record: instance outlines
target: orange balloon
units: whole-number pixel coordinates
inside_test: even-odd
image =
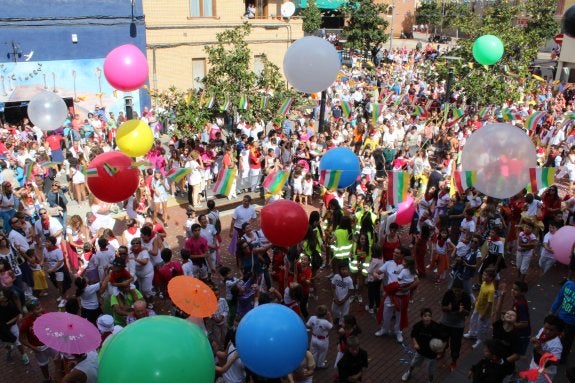
[[[214,314],[217,308],[217,299],[215,294],[210,287],[200,280],[189,276],[177,276],[170,280],[168,287],[168,294],[173,303],[181,310],[193,317],[208,317]]]

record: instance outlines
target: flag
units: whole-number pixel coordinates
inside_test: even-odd
[[[479,118],[482,119],[487,115],[489,111],[489,107],[483,107],[478,113]]]
[[[43,168],[48,168],[53,167],[51,168],[56,168],[59,163],[57,162],[51,161],[47,161],[49,162],[45,162],[40,165]]]
[[[265,109],[267,105],[268,97],[267,95],[262,95],[260,99],[260,109]]]
[[[374,123],[377,123],[378,117],[380,116],[382,109],[382,104],[373,103],[372,106],[372,119]]]
[[[238,108],[241,110],[245,110],[247,109],[249,104],[247,96],[244,94],[243,93],[240,97]]]
[[[190,90],[186,93],[185,98],[185,100],[186,104],[190,105],[193,96],[193,92],[194,91]]]
[[[210,96],[207,100],[208,101],[204,102],[202,107],[205,108],[210,109],[214,106],[215,102],[215,98],[214,96]]]
[[[262,185],[271,195],[277,194],[281,192],[286,182],[289,177],[289,172],[284,170],[278,170],[280,171],[275,171],[266,176],[262,184]]]
[[[343,170],[320,170],[320,183],[328,189],[332,191],[337,189]]]
[[[410,176],[409,172],[398,171],[394,171],[388,178],[387,192],[388,196],[388,204],[397,206],[397,205],[405,200],[407,196],[410,183]]]
[[[280,115],[284,115],[284,116],[289,112],[293,99],[291,98],[286,98],[283,102],[278,111],[279,116]]]
[[[418,117],[423,116],[425,116],[427,113],[425,109],[422,106],[416,105],[414,109],[413,115]]]
[[[501,110],[501,112],[502,118],[506,121],[511,121],[515,119],[516,117],[516,116],[509,108],[505,108]]]
[[[425,106],[425,110],[429,111],[431,108],[433,104],[434,100],[433,99],[429,99],[431,100],[428,100]]]
[[[189,174],[194,170],[190,168],[172,168],[166,175],[166,177],[172,181],[177,183],[178,182],[184,177]]]
[[[546,114],[546,112],[540,111],[539,112],[535,112],[528,116],[525,121],[525,128],[529,131],[535,130],[540,121],[541,121],[545,118]]]
[[[215,185],[214,183],[213,191],[215,194],[224,195],[226,196],[230,194],[231,190],[236,174],[236,168],[231,169],[227,168],[220,169],[220,171],[217,179]]]
[[[80,171],[84,173],[86,177],[97,177],[98,175],[98,169],[96,168],[87,168],[83,166],[81,166],[80,169]]]
[[[230,108],[231,104],[230,98],[229,95],[226,95],[225,94],[223,103],[221,107],[221,111],[226,111]]]
[[[387,105],[388,101],[389,101],[393,94],[393,92],[388,93],[384,98],[383,97],[382,104],[383,104]]]
[[[130,168],[137,168],[143,170],[153,168],[154,166],[151,162],[147,161],[135,161],[131,164]]]
[[[347,101],[341,101],[341,107],[343,115],[346,118],[348,118],[351,113],[352,107],[351,108],[351,103]]]
[[[550,186],[554,183],[555,173],[556,168],[547,167],[543,168],[529,168],[530,178],[530,184],[532,192],[536,193],[537,191],[541,190]]]
[[[450,103],[447,103],[443,105],[444,111],[443,121],[446,121],[448,116],[449,111],[451,106]]]
[[[455,185],[460,193],[464,193],[468,189],[476,184],[476,171],[454,171],[454,179]]]
[[[545,82],[545,79],[540,76],[536,75],[537,74],[532,74],[532,77],[537,80],[543,82]]]
[[[112,166],[106,163],[104,163],[103,166],[104,169],[108,175],[112,177],[113,176],[119,172],[118,168]]]
[[[575,112],[573,112],[565,114],[565,118],[568,120],[575,120]]]
[[[32,162],[28,162],[25,164],[24,171],[25,180],[28,180],[32,178],[33,163]]]
[[[456,120],[460,119],[464,114],[464,109],[461,109],[454,107],[453,106],[452,111],[453,119]]]

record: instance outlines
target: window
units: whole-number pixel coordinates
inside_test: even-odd
[[[213,0],[190,0],[190,17],[212,17],[214,13],[213,10],[214,6],[213,4]]]
[[[264,68],[264,64],[263,55],[255,55],[254,58],[253,72],[258,76],[263,72]]]
[[[202,80],[204,79],[206,71],[206,58],[199,58],[197,59],[192,59],[192,65],[193,87],[195,89],[201,89],[203,86]]]

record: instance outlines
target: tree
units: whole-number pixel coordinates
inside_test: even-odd
[[[302,14],[303,18],[303,31],[308,34],[312,34],[316,32],[321,26],[322,22],[322,14],[319,8],[318,8],[316,0],[307,0],[307,7],[303,10]]]
[[[430,80],[447,80],[449,68],[453,68],[455,88],[463,89],[468,101],[482,105],[499,105],[508,100],[516,100],[538,85],[530,74],[529,67],[537,56],[538,48],[556,33],[558,26],[553,19],[553,13],[549,11],[555,4],[553,0],[528,0],[517,5],[505,1],[499,0],[485,8],[480,12],[475,12],[471,5],[467,5],[452,22],[454,26],[459,28],[468,38],[459,40],[457,48],[449,52],[449,55],[461,58],[447,62],[439,60],[428,74]],[[505,46],[505,52],[502,58],[497,64],[487,67],[477,64],[472,55],[472,46],[475,38],[489,33],[500,38]],[[525,28],[517,24],[517,20],[526,17],[530,20]]]
[[[441,11],[438,6],[435,0],[423,0],[420,4],[416,9],[416,14],[415,16],[416,24],[421,25],[427,25],[428,29],[432,25],[439,25],[441,21]]]
[[[388,37],[386,30],[389,24],[382,14],[386,13],[388,9],[388,5],[379,4],[375,4],[373,0],[351,0],[342,5],[342,12],[348,21],[343,29],[343,34],[347,41],[347,43],[351,48],[358,49],[367,56],[371,52],[372,48],[387,41]]]
[[[202,81],[203,89],[182,91],[174,87],[164,91],[150,90],[150,94],[155,104],[166,111],[164,117],[171,118],[176,124],[175,135],[179,137],[192,137],[200,131],[205,124],[221,113],[226,99],[231,104],[225,112],[234,115],[238,112],[243,120],[252,123],[259,117],[268,120],[277,119],[280,106],[288,97],[293,99],[292,109],[301,106],[304,98],[294,91],[289,90],[277,66],[268,60],[266,56],[262,55],[263,70],[258,75],[250,69],[252,54],[246,41],[250,33],[250,26],[246,24],[225,31],[216,35],[217,43],[205,47],[209,66],[208,72]],[[244,96],[248,101],[248,108],[239,110],[239,103]],[[213,98],[216,104],[211,108],[208,101]]]

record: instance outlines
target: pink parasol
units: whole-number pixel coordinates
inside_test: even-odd
[[[79,316],[63,312],[51,312],[43,315],[35,320],[33,328],[35,334],[39,340],[47,346],[57,351],[70,354],[81,354],[96,350],[99,346],[101,342],[101,336],[97,327],[87,320]]]

